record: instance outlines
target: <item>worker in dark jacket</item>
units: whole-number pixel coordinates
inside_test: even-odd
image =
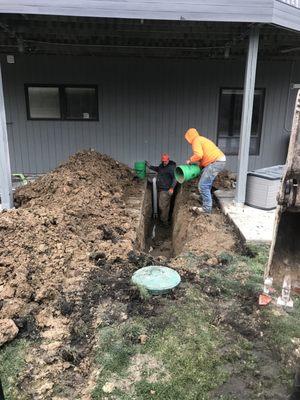
[[[158,201],[161,221],[167,225],[168,221],[171,200],[176,184],[175,173],[176,163],[170,159],[169,154],[163,153],[161,159],[161,164],[158,166],[151,166],[147,161],[146,164],[150,170],[157,172]]]

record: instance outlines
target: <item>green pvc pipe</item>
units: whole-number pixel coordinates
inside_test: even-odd
[[[177,182],[181,183],[181,184],[185,182],[196,178],[201,174],[202,170],[198,165],[194,164],[189,164],[191,165],[181,165],[176,167],[175,172],[175,177],[177,181]]]
[[[12,174],[12,176],[17,177],[19,177],[21,181],[23,184],[24,185],[26,185],[28,182],[25,176],[23,175],[25,174],[19,173],[16,173]]]
[[[145,179],[146,175],[146,162],[144,161],[136,161],[134,165],[134,169],[137,176],[141,179]]]

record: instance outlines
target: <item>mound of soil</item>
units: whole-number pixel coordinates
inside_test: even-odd
[[[176,222],[173,231],[173,244],[175,256],[185,252],[192,252],[199,255],[208,255],[214,258],[224,252],[234,251],[239,240],[232,225],[227,219],[219,210],[215,204],[212,214],[198,214],[193,211],[193,207],[200,207],[199,201],[194,198],[196,193],[198,198],[197,182],[192,181],[182,186],[174,212],[174,218]]]
[[[91,273],[107,264],[116,265],[132,251],[138,216],[126,210],[126,202],[130,196],[141,196],[142,188],[133,178],[130,168],[94,151],[85,151],[76,154],[58,168],[26,186],[17,189],[15,196],[16,209],[2,212],[0,216],[0,275],[1,279],[0,292],[0,319],[12,319],[22,334],[32,337],[40,337],[42,345],[26,359],[33,375],[31,382],[31,395],[36,399],[46,399],[52,388],[44,383],[46,378],[53,381],[55,375],[71,367],[68,358],[59,356],[63,344],[67,343],[74,328],[74,310],[86,295],[85,290]],[[42,356],[46,354],[50,359],[49,363]],[[81,329],[85,329],[83,321]]]
[[[216,178],[213,183],[213,188],[216,189],[231,189],[235,188],[236,184],[236,174],[233,173],[227,170],[223,170],[225,171],[220,172]]]

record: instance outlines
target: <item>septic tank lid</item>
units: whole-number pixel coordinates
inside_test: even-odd
[[[156,294],[160,294],[165,293],[178,286],[181,280],[180,275],[174,270],[170,268],[162,266],[152,266],[144,267],[138,270],[133,274],[132,278],[132,282],[137,285],[145,287],[149,292]]]

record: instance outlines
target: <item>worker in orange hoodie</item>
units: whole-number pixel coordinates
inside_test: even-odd
[[[211,190],[213,182],[218,174],[220,172],[225,168],[226,158],[223,152],[210,140],[200,135],[195,128],[190,128],[185,134],[185,138],[192,147],[193,155],[187,160],[187,164],[198,164],[203,170],[198,185],[199,192],[202,199],[202,206],[199,210],[205,213],[211,213],[212,209],[212,199]]]

